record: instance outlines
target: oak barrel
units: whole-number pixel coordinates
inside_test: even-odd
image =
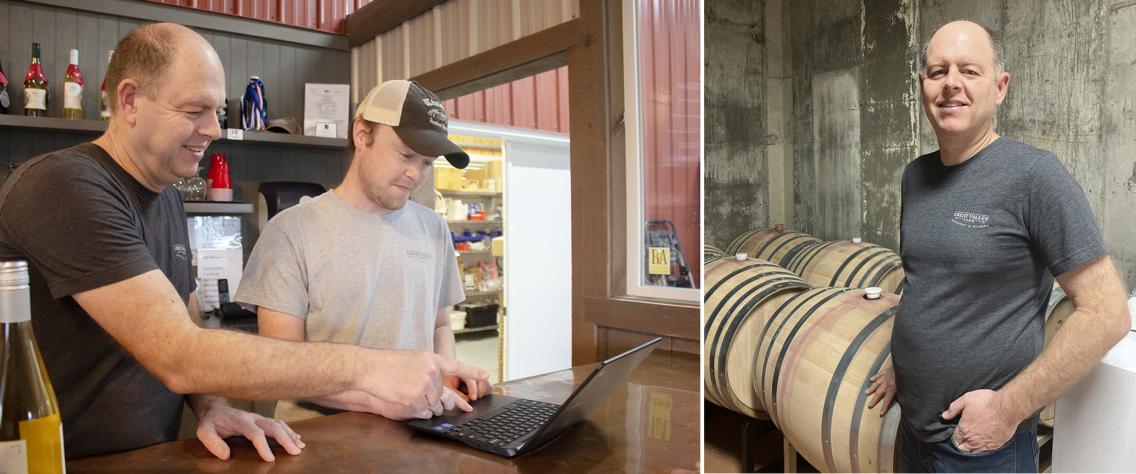
[[[784,229],[783,225],[779,224],[770,229],[755,229],[742,234],[735,238],[725,250],[726,255],[734,255],[738,253],[746,253],[748,256],[772,262],[778,265],[785,266],[786,260],[792,256],[801,249],[822,241],[808,234],[791,230]]]
[[[870,377],[878,372],[890,356],[890,341],[897,295],[885,293],[877,300],[866,299],[864,289],[832,288],[817,288],[799,293],[784,301],[764,326],[754,361],[754,384],[769,416],[795,448],[812,464],[823,472],[890,472],[895,470],[895,447],[899,415],[899,404],[893,404],[884,418],[879,416],[878,407],[869,411],[864,391],[870,384]]]
[[[800,276],[815,287],[832,287],[855,288],[880,287],[885,293],[899,293],[905,276],[900,256],[895,252],[882,246],[863,242],[857,243],[847,241],[819,242],[800,249],[785,262],[784,267]]]
[[[809,288],[805,282],[790,272],[769,262],[755,259],[738,260],[734,258],[725,258],[708,263],[705,268],[704,321],[704,382],[706,399],[722,407],[756,418],[766,418],[763,407],[753,390],[753,359],[760,332],[774,309],[791,296]]]
[[[705,243],[703,253],[703,263],[707,264],[711,262],[725,257],[726,255],[722,249]]]

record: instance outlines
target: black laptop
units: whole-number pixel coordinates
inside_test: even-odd
[[[501,395],[490,395],[471,402],[474,411],[466,413],[456,409],[430,419],[408,421],[409,426],[419,430],[462,442],[474,448],[508,457],[513,457],[530,452],[548,443],[569,428],[581,422],[619,386],[623,384],[630,373],[649,355],[661,338],[655,338],[649,342],[601,362],[561,405]]]

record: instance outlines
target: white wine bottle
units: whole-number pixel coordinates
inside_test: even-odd
[[[65,119],[79,120],[83,119],[82,98],[84,80],[81,72],[78,66],[78,49],[71,49],[69,56],[69,65],[66,71],[64,83],[64,106],[63,115]]]
[[[33,43],[33,51],[32,62],[28,70],[23,84],[25,97],[24,108],[25,115],[39,117],[46,115],[48,95],[48,83],[43,70],[41,62],[41,48],[39,43]]]
[[[31,318],[27,263],[19,260],[0,260],[0,473],[65,473],[62,424],[57,401],[34,337]]]

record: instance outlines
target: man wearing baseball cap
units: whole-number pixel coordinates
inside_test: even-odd
[[[439,98],[413,81],[397,80],[379,84],[359,104],[348,141],[353,160],[340,186],[305,203],[283,211],[268,222],[253,251],[235,299],[258,307],[259,334],[283,339],[348,343],[374,348],[430,350],[446,358],[455,358],[454,336],[449,324],[448,307],[465,300],[450,234],[445,221],[431,209],[409,200],[411,193],[426,180],[426,172],[436,157],[443,156],[456,168],[465,168],[470,157],[447,138],[447,116]],[[298,402],[279,402],[276,416],[294,421],[335,410],[367,411],[394,419],[429,418],[431,411],[416,412],[350,391]],[[475,400],[491,391],[487,379],[446,379],[448,397],[465,410],[471,409],[465,399]]]

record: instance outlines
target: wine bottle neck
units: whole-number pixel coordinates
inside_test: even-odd
[[[0,323],[17,323],[31,320],[30,303],[30,297],[27,287],[20,289],[0,289]]]

